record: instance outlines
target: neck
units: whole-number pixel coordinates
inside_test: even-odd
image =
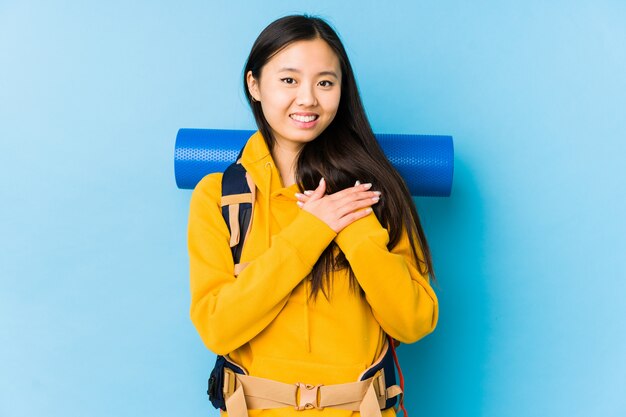
[[[284,187],[289,187],[295,183],[295,165],[296,159],[302,147],[303,146],[286,146],[276,141],[272,153],[272,157],[281,176]]]

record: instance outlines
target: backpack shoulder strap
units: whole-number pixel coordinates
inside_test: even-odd
[[[241,253],[248,234],[252,218],[256,187],[240,162],[241,152],[237,161],[229,166],[224,172],[222,179],[222,193],[221,202],[222,214],[228,227],[230,234],[230,245],[235,265],[235,276],[246,266],[240,263]]]

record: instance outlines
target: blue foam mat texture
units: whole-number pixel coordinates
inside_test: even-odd
[[[436,196],[445,197],[450,195],[452,186],[454,157],[452,136],[396,134],[376,134],[376,137],[387,157],[404,179],[412,196]],[[234,162],[247,140],[255,131],[247,130],[198,129],[181,128],[178,132],[175,145],[175,176],[178,189],[193,189],[205,175],[215,172],[223,172],[227,166]]]

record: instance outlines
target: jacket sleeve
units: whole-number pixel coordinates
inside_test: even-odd
[[[385,332],[398,341],[405,343],[413,343],[434,330],[438,319],[438,300],[426,277],[421,274],[414,261],[407,234],[405,230],[396,246],[390,252],[386,246],[390,238],[387,231],[372,212],[370,215],[351,224],[340,232],[335,240],[347,258],[372,310],[375,317]]]
[[[234,264],[229,244],[229,232],[221,212],[220,204],[221,194],[221,174],[210,174],[197,184],[191,198],[188,225],[188,249],[190,260],[191,319],[206,346],[216,354],[227,354],[249,341],[270,324],[285,304],[292,290],[306,277],[321,254],[337,234],[325,224],[307,212],[300,210],[294,221],[272,238],[271,247],[249,264],[238,276],[234,277]]]

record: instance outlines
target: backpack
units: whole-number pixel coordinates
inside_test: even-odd
[[[251,224],[256,187],[241,163],[242,149],[238,156],[236,161],[227,167],[223,174],[222,181],[222,196],[221,200],[222,214],[230,233],[230,245],[235,267],[235,276],[246,266],[240,262],[242,252]],[[246,374],[245,370],[233,362],[226,356],[218,355],[209,379],[207,393],[214,408],[226,411],[225,400],[223,393],[223,379],[224,367],[238,374]],[[397,342],[388,335],[389,348],[383,358],[366,370],[362,375],[361,380],[364,380],[372,376],[381,369],[384,370],[386,386],[396,385],[395,371],[397,368],[401,388],[404,393],[404,380],[395,349]],[[386,401],[385,410],[396,405],[397,400],[394,396]],[[408,416],[403,404],[403,398],[401,394],[399,404],[405,416]]]

